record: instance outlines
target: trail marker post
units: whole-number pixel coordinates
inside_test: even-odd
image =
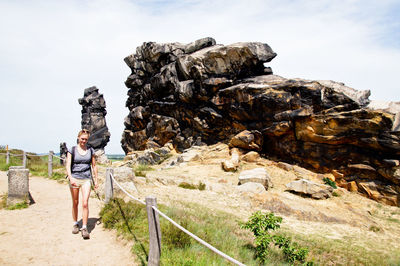
[[[149,231],[149,246],[148,265],[153,266],[160,265],[161,245],[161,230],[159,221],[159,217],[158,213],[154,211],[153,206],[157,208],[156,197],[152,196],[148,196],[145,201],[146,203],[146,207],[148,219]]]

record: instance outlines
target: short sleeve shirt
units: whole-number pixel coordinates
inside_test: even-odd
[[[78,151],[76,146],[73,147],[68,149],[68,152],[71,153],[71,157],[72,155],[72,148],[74,148],[74,158],[71,159],[71,164],[73,160],[73,162],[71,170],[72,177],[79,179],[90,179],[91,177],[91,154],[94,155],[94,151],[92,147],[87,149],[85,154],[81,155]]]

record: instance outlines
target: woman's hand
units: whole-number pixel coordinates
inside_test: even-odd
[[[71,186],[76,187],[77,186],[75,178],[74,178],[71,176],[67,177],[69,178],[70,184]]]
[[[98,188],[98,179],[97,176],[94,182],[94,189],[97,190]]]

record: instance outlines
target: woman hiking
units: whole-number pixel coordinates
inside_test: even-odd
[[[89,207],[88,203],[91,190],[91,179],[93,179],[94,185],[94,189],[97,189],[98,185],[98,176],[93,147],[88,149],[87,144],[90,134],[88,130],[83,129],[78,134],[78,145],[68,149],[66,167],[72,200],[72,210],[73,226],[72,233],[77,234],[81,229],[82,237],[85,239],[89,239],[90,235],[87,228],[87,224],[89,213]],[[77,220],[78,216],[79,194],[81,188],[82,200],[82,228],[79,229],[79,225]],[[93,169],[94,178],[92,178],[91,166]]]

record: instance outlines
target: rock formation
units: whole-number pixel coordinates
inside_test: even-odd
[[[132,72],[125,83],[129,90],[126,104],[130,112],[125,121],[125,128],[121,141],[123,150],[127,153],[152,147],[161,147],[168,143],[172,143],[176,150],[181,151],[191,146],[204,143],[211,144],[222,141],[240,149],[257,151],[263,156],[290,163],[295,163],[322,173],[333,173],[339,185],[347,188],[348,182],[355,181],[358,191],[378,201],[393,205],[400,205],[400,132],[393,126],[397,115],[385,111],[368,109],[370,91],[358,91],[335,81],[316,81],[300,79],[288,79],[272,74],[272,69],[266,66],[276,55],[267,44],[254,42],[219,45],[211,38],[205,38],[186,45],[178,43],[158,44],[150,41],[137,48],[136,53],[124,59]]]
[[[105,117],[107,113],[106,110],[106,104],[103,95],[99,93],[97,87],[93,86],[88,88],[84,90],[84,97],[79,99],[79,104],[82,105],[82,119],[81,123],[82,129],[88,129],[91,133],[88,141],[88,145],[94,149],[97,161],[101,163],[107,163],[107,158],[105,155],[104,149],[108,142],[110,138],[110,134],[107,127]]]

